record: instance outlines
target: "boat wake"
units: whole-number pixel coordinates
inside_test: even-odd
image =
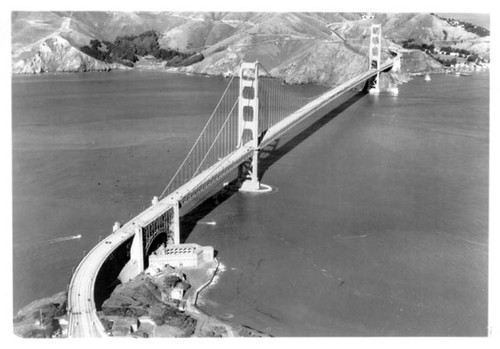
[[[80,234],[76,235],[74,235],[70,236],[57,238],[49,240],[44,243],[48,244],[52,244],[66,241],[79,239],[83,236]]]
[[[211,221],[207,222],[199,222],[196,224],[205,225],[211,225],[213,226],[217,224],[215,221]]]

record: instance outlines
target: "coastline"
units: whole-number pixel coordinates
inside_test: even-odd
[[[270,337],[270,335],[251,328],[222,319],[202,309],[198,305],[199,297],[200,293],[213,285],[216,276],[220,271],[220,261],[214,256],[215,266],[210,273],[204,275],[208,278],[204,281],[199,279],[195,282],[202,281],[201,285],[199,285],[189,297],[186,302],[186,313],[187,313],[197,319],[197,325],[193,337]]]
[[[12,76],[40,75],[49,75],[87,73],[103,73],[127,71],[146,72],[154,72],[170,74],[180,74],[186,76],[221,77],[226,78],[230,76],[231,72],[222,73],[216,70],[212,72],[208,71],[202,72],[197,71],[194,66],[180,67],[165,66],[165,61],[160,61],[152,60],[144,57],[140,57],[139,61],[132,67],[118,65],[106,70],[93,70],[57,71],[53,71],[26,73],[16,72],[12,70]],[[420,58],[418,59],[406,58],[398,72],[389,71],[381,74],[381,89],[389,89],[407,82],[413,78],[430,74],[435,75],[451,73],[464,70],[469,72],[475,72],[476,70],[465,67],[446,67],[432,58],[428,57],[424,59]],[[423,52],[419,50],[404,50],[403,53],[407,55],[412,52],[419,57],[423,55]],[[271,77],[275,79],[285,79],[280,74]],[[327,86],[317,81],[311,81],[310,83]],[[478,72],[489,68],[485,68],[477,69]],[[297,83],[297,85],[302,85],[302,83]]]
[[[193,307],[197,309],[198,310],[200,310],[197,305],[198,297],[201,292],[206,288],[211,285],[219,269],[220,264],[219,260],[215,257],[214,258],[215,263],[216,261],[216,266],[209,279],[203,284],[196,289],[192,298],[193,298],[191,303]]]
[[[193,287],[186,294],[184,307],[180,306],[177,318],[174,311],[174,322],[182,321],[180,327],[160,321],[151,315],[140,315],[140,308],[123,308],[117,313],[104,315],[101,311],[100,319],[104,326],[109,330],[108,334],[117,337],[210,337],[269,337],[270,335],[251,328],[222,319],[203,310],[198,305],[200,293],[212,285],[216,276],[220,271],[220,261],[214,257],[214,264],[208,262],[197,268],[183,268],[176,270],[177,274],[187,274],[188,283]],[[52,296],[40,299],[32,302],[18,311],[13,321],[13,331],[15,335],[25,338],[67,338],[67,331],[68,315],[66,310],[67,302],[67,292],[60,292]],[[130,288],[141,294],[141,284],[147,289],[150,280],[156,280],[157,276],[145,273],[133,282],[131,281],[121,285],[124,288]],[[190,321],[186,331],[186,321],[189,317],[195,319],[194,325],[189,325]],[[125,327],[136,328],[130,332],[124,329]],[[151,307],[168,305],[168,303],[162,303]],[[129,313],[129,309],[136,309],[134,314]],[[151,306],[146,304],[145,309]],[[116,323],[118,327],[111,325]],[[161,270],[160,274],[166,272]]]

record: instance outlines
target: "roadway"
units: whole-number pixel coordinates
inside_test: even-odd
[[[68,337],[101,337],[106,336],[104,328],[97,315],[94,298],[94,287],[96,278],[101,267],[104,262],[115,249],[134,234],[133,229],[122,229],[107,237],[96,245],[82,260],[73,274],[68,291],[68,310],[69,316],[68,333]]]
[[[134,236],[136,223],[142,225],[147,222],[162,214],[173,206],[162,200],[157,204],[150,207],[135,217],[119,229],[102,240],[90,251],[82,259],[72,275],[68,291],[68,312],[69,316],[68,333],[68,337],[103,337],[107,336],[106,332],[102,324],[97,315],[94,297],[94,291],[95,281],[102,266],[112,252],[127,240]]]

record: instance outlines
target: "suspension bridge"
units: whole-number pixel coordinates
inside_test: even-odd
[[[258,174],[259,151],[325,106],[348,91],[362,84],[372,91],[379,90],[379,73],[398,68],[400,56],[387,50],[383,51],[381,25],[372,25],[364,44],[365,50],[358,55],[364,60],[366,69],[344,82],[315,97],[304,98],[290,92],[280,79],[276,79],[258,62],[241,62],[238,75],[233,75],[209,119],[186,157],[160,195],[153,198],[151,206],[122,226],[117,222],[113,228],[113,233],[98,243],[81,261],[73,273],[68,289],[68,312],[69,316],[68,337],[106,337],[106,332],[98,317],[94,297],[96,280],[103,265],[117,248],[131,241],[130,259],[122,270],[131,278],[146,269],[147,255],[154,240],[160,235],[164,236],[167,244],[180,244],[180,210],[218,184],[231,173],[237,169],[241,191],[257,192],[268,191],[270,187],[259,182]]]

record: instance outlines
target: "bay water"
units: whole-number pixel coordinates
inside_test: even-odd
[[[196,218],[185,241],[215,246],[221,266],[216,283],[202,295],[202,308],[212,314],[278,336],[381,336],[485,335],[487,331],[488,243],[488,187],[489,73],[476,73],[469,77],[436,74],[429,83],[418,77],[400,87],[399,94],[363,95],[353,91],[326,111],[279,140],[261,154],[262,182],[273,187],[273,192],[259,195],[234,193]],[[31,301],[64,290],[79,259],[109,232],[115,220],[123,223],[149,205],[153,196],[161,193],[203,127],[229,80],[158,72],[122,72],[25,76],[12,77],[13,201],[13,264],[14,312]],[[321,87],[303,86],[296,89],[303,97],[319,94]]]

